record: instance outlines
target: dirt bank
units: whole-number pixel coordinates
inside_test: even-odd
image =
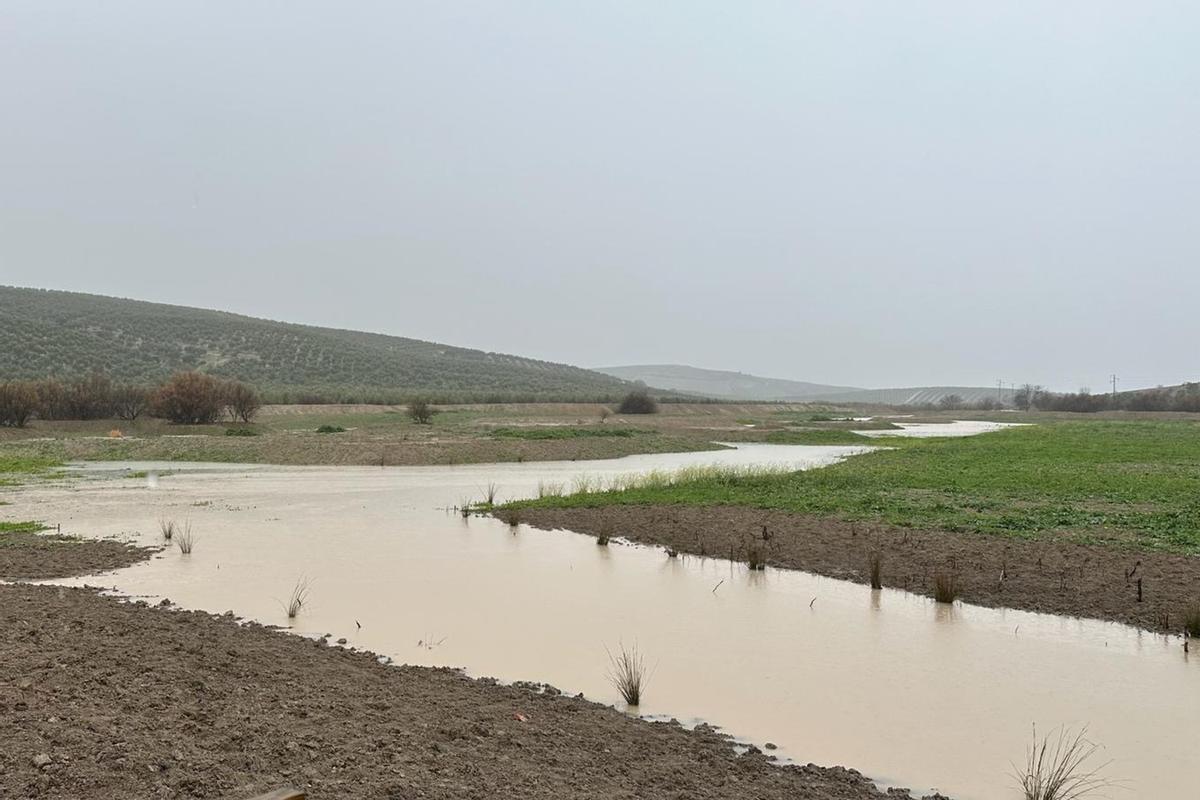
[[[27,580],[56,578],[107,571],[128,566],[149,557],[155,550],[107,540],[82,540],[53,534],[21,532],[0,532],[0,580]]]
[[[770,566],[797,569],[867,584],[870,553],[880,553],[882,585],[932,596],[934,575],[940,572],[957,576],[963,601],[988,606],[999,606],[1122,622],[1151,630],[1179,632],[1186,607],[1200,601],[1200,557],[1141,552],[1137,553],[1064,541],[1033,541],[941,531],[917,531],[847,523],[840,520],[738,507],[622,506],[593,509],[521,509],[519,521],[547,529],[562,528],[595,535],[602,533],[695,554],[746,560],[752,552],[764,555]],[[1137,598],[1140,578],[1143,597]]]
[[[15,584],[0,587],[0,761],[0,798],[243,798],[284,784],[306,789],[312,798],[701,798],[736,797],[849,800],[887,797],[853,770],[775,765],[760,751],[737,756],[726,739],[708,729],[689,731],[676,725],[646,722],[581,699],[469,679],[451,670],[383,666],[375,658],[222,617],[121,602],[88,590]],[[64,544],[40,550],[49,565],[62,556],[77,564],[88,544]]]

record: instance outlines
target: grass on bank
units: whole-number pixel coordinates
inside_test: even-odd
[[[0,521],[0,535],[7,534],[13,534],[34,533],[46,529],[42,523],[33,521],[26,521],[10,522]],[[3,544],[3,539],[0,537],[0,544]]]
[[[626,438],[655,433],[651,431],[628,428],[595,426],[587,427],[547,426],[538,426],[534,427],[501,427],[490,430],[491,437],[530,440],[556,440],[586,438]]]
[[[822,469],[799,472],[697,473],[669,481],[652,481],[521,502],[529,507],[590,507],[648,504],[739,505],[929,529],[941,529],[1026,537],[1064,531],[1088,541],[1118,542],[1141,548],[1200,553],[1200,423],[1192,421],[1071,421],[1019,427],[973,437],[872,441],[887,447]]]

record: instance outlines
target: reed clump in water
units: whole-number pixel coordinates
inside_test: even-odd
[[[629,706],[638,706],[648,678],[648,673],[644,657],[636,644],[628,648],[620,644],[617,654],[613,653],[606,648],[610,661],[609,678],[610,682]]]
[[[498,492],[498,488],[497,484],[493,482],[489,482],[483,489],[484,501],[484,505],[489,508],[494,507]]]
[[[1065,727],[1044,737],[1039,737],[1034,729],[1033,742],[1028,750],[1025,763],[1020,767],[1014,766],[1014,776],[1021,787],[1025,800],[1080,800],[1114,784],[1099,775],[1109,762],[1092,767],[1088,764],[1099,750],[1099,746],[1086,738],[1087,727],[1073,733]]]
[[[297,581],[290,594],[285,609],[289,619],[294,619],[298,614],[308,599],[310,591],[310,580],[306,577],[302,577]]]
[[[1200,602],[1191,604],[1185,611],[1183,622],[1184,630],[1189,637],[1194,638],[1200,638]]]
[[[934,584],[934,597],[936,601],[940,603],[951,604],[956,600],[961,592],[961,589],[957,575],[953,573],[943,572],[938,572],[933,576]]]
[[[196,540],[190,522],[186,522],[175,530],[175,540],[180,550],[181,554],[187,555],[192,553]]]
[[[159,527],[164,540],[169,542],[173,538],[176,528],[175,521],[162,516],[159,520]]]
[[[872,551],[868,556],[868,570],[871,589],[882,589],[881,571],[882,563],[882,554],[878,551]]]

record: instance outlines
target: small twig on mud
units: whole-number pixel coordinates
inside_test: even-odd
[[[715,594],[718,588],[724,583],[724,579],[721,579],[713,588],[711,593]]]
[[[810,609],[812,609],[814,605],[817,598],[817,597],[814,596],[810,602]]]

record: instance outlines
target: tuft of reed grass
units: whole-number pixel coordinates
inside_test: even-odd
[[[1110,761],[1091,768],[1089,763],[1099,750],[1099,746],[1086,738],[1087,726],[1074,733],[1064,727],[1044,737],[1039,737],[1034,727],[1033,741],[1027,752],[1025,763],[1020,767],[1014,764],[1013,776],[1021,787],[1025,800],[1079,800],[1114,784],[1099,775]]]
[[[1184,612],[1183,625],[1185,633],[1190,637],[1195,638],[1200,638],[1200,601],[1189,606]]]
[[[562,483],[552,483],[539,481],[537,491],[538,498],[553,497],[561,497],[564,492],[564,487]]]
[[[882,559],[882,554],[878,551],[872,551],[868,556],[868,569],[871,589],[882,589],[881,573]]]
[[[483,500],[485,506],[490,507],[494,506],[498,493],[498,485],[494,482],[490,482],[483,488],[484,502]]]
[[[941,603],[952,604],[959,596],[961,589],[957,575],[953,573],[943,572],[938,572],[933,575],[934,585],[934,597],[937,602]]]
[[[630,649],[620,644],[617,654],[613,653],[606,648],[610,663],[608,678],[629,706],[638,706],[648,679],[648,673],[643,655],[635,643]]]
[[[191,554],[196,540],[190,522],[186,522],[175,530],[175,540],[182,554],[186,555]]]
[[[176,527],[174,520],[163,517],[159,519],[159,526],[164,540],[168,542],[172,540]]]
[[[310,580],[306,577],[301,577],[294,586],[290,594],[285,610],[289,619],[294,619],[307,601],[310,591]]]

